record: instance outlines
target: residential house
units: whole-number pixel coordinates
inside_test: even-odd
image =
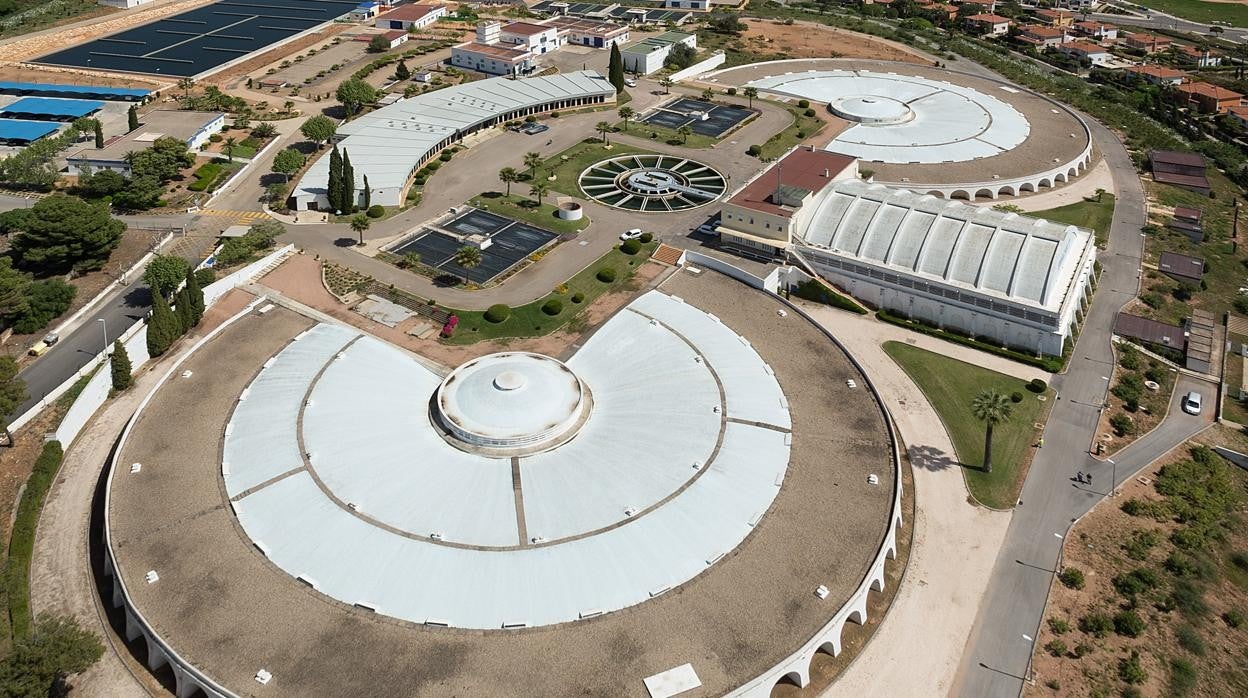
[[[1058,51],[1079,60],[1081,64],[1085,62],[1092,66],[1103,66],[1109,63],[1111,56],[1108,50],[1097,44],[1085,41],[1073,41],[1056,47]]]
[[[1144,65],[1132,66],[1124,69],[1124,73],[1136,79],[1158,85],[1178,86],[1183,83],[1189,78],[1189,74],[1183,71],[1156,65]]]
[[[1033,13],[1039,23],[1049,26],[1065,28],[1073,27],[1074,22],[1074,14],[1066,10],[1048,9],[1041,9]]]
[[[1173,42],[1167,37],[1144,33],[1129,33],[1125,35],[1123,43],[1127,48],[1140,51],[1151,54],[1168,49]]]
[[[1077,33],[1099,42],[1105,42],[1116,41],[1119,37],[1119,28],[1115,25],[1094,21],[1083,21],[1075,23],[1074,28]]]
[[[1021,42],[1041,48],[1055,47],[1072,40],[1066,29],[1041,25],[1024,25],[1019,27],[1019,32],[1016,38]]]
[[[1246,131],[1248,131],[1248,106],[1242,106],[1236,105],[1228,108],[1226,112],[1228,117],[1236,122]]]
[[[1012,23],[1011,19],[992,14],[975,14],[965,18],[964,23],[972,33],[990,37],[1006,36]]]
[[[1201,114],[1212,114],[1225,113],[1232,107],[1240,106],[1243,102],[1244,95],[1228,89],[1205,82],[1192,82],[1180,85],[1175,88],[1181,99],[1197,109]]]
[[[1222,55],[1207,49],[1203,49],[1189,45],[1175,45],[1175,56],[1184,64],[1194,65],[1199,68],[1215,67],[1221,65],[1222,61]]]

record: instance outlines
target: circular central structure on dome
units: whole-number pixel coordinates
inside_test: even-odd
[[[903,101],[883,96],[851,96],[834,100],[829,105],[831,111],[842,118],[865,124],[885,125],[907,123],[915,118],[914,112]]]
[[[433,403],[432,420],[449,432],[449,441],[462,449],[485,454],[506,456],[539,452],[561,444],[573,437],[588,415],[592,402],[587,387],[566,365],[550,357],[529,353],[510,352],[489,355],[466,363],[451,373],[437,389]]]
[[[643,212],[665,212],[685,210],[707,204],[719,198],[726,190],[726,178],[716,170],[702,163],[685,158],[658,154],[634,154],[604,160],[584,170],[579,177],[579,185],[586,196],[611,207]]]

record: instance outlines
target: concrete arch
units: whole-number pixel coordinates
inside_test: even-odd
[[[926,192],[926,195],[931,196],[938,198],[943,198],[946,196],[943,192],[936,190],[930,190]]]
[[[1019,185],[1019,193],[1028,192],[1035,192],[1036,188],[1034,184],[1030,182],[1025,182]]]
[[[839,656],[842,650],[840,645],[839,638],[832,640],[828,640],[820,644],[815,652],[829,655],[833,657]]]
[[[1018,194],[1017,190],[1012,186],[1008,185],[1000,188],[998,192],[999,195],[1005,195],[1014,196]]]
[[[1054,181],[1057,183],[1063,183],[1067,181],[1067,174],[1059,172],[1054,177]]]
[[[1073,178],[1079,176],[1079,170],[1077,166],[1076,167],[1072,167],[1068,170],[1067,174],[1068,178]]]
[[[950,199],[970,200],[971,198],[967,191],[963,190],[954,190],[949,196]]]
[[[976,199],[980,198],[984,198],[995,199],[997,194],[992,190],[985,188],[976,191],[975,196]]]
[[[803,676],[801,672],[795,670],[786,673],[779,678],[776,682],[776,685],[785,684],[790,684],[803,689],[809,682],[808,680],[803,681]]]
[[[1037,188],[1051,188],[1054,186],[1052,180],[1048,178],[1041,178],[1037,184]]]

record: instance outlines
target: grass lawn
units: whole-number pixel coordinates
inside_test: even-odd
[[[1032,217],[1041,218],[1055,222],[1074,225],[1093,230],[1096,236],[1096,244],[1102,248],[1106,246],[1115,203],[1115,196],[1105,193],[1100,202],[1087,200],[1052,209],[1030,212],[1024,214]]]
[[[805,116],[805,110],[793,104],[756,99],[757,102],[767,102],[787,110],[793,115],[794,120],[792,124],[760,145],[761,149],[760,159],[767,160],[778,158],[791,148],[817,133],[824,128],[825,123],[816,116]],[[811,105],[815,109],[820,109],[824,107],[817,105]]]
[[[634,120],[630,120],[627,130],[623,129],[623,121],[615,123],[614,128],[619,132],[627,133],[636,137],[647,138],[672,145],[680,146],[697,149],[709,148],[719,142],[717,138],[695,133],[690,134],[687,139],[678,134],[676,130],[656,125],[644,123]]]
[[[522,221],[557,233],[574,234],[587,227],[591,222],[588,216],[576,221],[569,221],[558,218],[556,214],[556,206],[544,202],[539,206],[531,198],[515,193],[506,197],[502,192],[490,191],[481,194],[468,201],[469,205]]]
[[[1206,0],[1134,0],[1135,4],[1140,5],[1182,18],[1197,22],[1211,23],[1217,21],[1224,21],[1240,27],[1248,26],[1248,7],[1237,3],[1210,2]]]
[[[649,153],[649,151],[623,144],[611,144],[610,150],[596,137],[581,142],[546,160],[539,169],[548,174],[554,174],[556,179],[549,182],[552,190],[578,197],[586,197],[577,184],[578,177],[587,167],[607,158],[630,154]]]
[[[1037,399],[1037,395],[1027,390],[1025,381],[902,343],[891,341],[882,345],[887,354],[903,368],[919,386],[943,422],[951,438],[972,496],[984,505],[999,509],[1008,509],[1014,506],[1024,481],[1032,447],[1039,437],[1033,424],[1042,421],[1047,403]],[[1005,395],[1021,392],[1023,401],[1014,404],[1012,418],[994,429],[992,473],[981,471],[985,433],[983,424],[974,418],[971,412],[971,402],[979,392],[989,388]]]
[[[236,158],[249,159],[255,156],[258,149],[243,145],[235,145],[233,149],[233,157]],[[225,154],[223,150],[222,155]]]
[[[628,286],[637,267],[644,263],[658,245],[657,241],[644,244],[636,255],[626,255],[616,247],[574,276],[561,288],[534,302],[511,309],[510,315],[503,322],[495,323],[486,320],[482,311],[451,310],[460,320],[453,337],[442,341],[452,344],[469,344],[482,340],[515,337],[531,337],[545,335],[576,321],[582,310],[604,293],[622,289]],[[552,298],[561,301],[562,310],[554,316],[545,313],[541,307]],[[615,271],[615,281],[601,282],[597,277],[598,270],[609,267]],[[579,294],[581,298],[579,303],[572,299]]]

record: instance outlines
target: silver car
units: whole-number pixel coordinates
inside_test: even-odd
[[[1202,406],[1202,397],[1200,393],[1191,390],[1183,397],[1181,405],[1184,412],[1193,415],[1200,415]]]

